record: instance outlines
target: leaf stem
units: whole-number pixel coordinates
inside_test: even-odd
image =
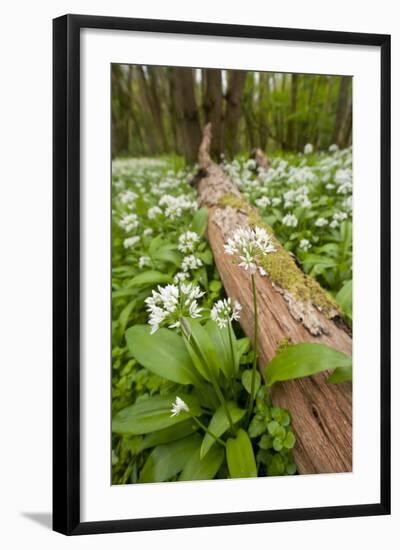
[[[226,443],[218,437],[212,432],[199,420],[190,412],[189,413],[191,417],[197,424],[200,428],[204,430],[204,432],[211,436],[213,438],[219,443],[225,447],[226,445]]]
[[[253,354],[253,358],[252,373],[250,395],[248,408],[247,413],[247,421],[249,421],[253,407],[254,403],[255,395],[255,382],[257,365],[258,345],[258,315],[257,300],[256,289],[255,276],[251,274],[252,292],[253,298],[254,320],[254,331]]]

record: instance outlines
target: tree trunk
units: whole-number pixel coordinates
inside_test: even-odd
[[[259,142],[259,147],[263,150],[267,150],[268,134],[268,113],[269,87],[269,74],[261,72],[259,74],[259,95],[258,114],[259,124],[258,122]]]
[[[229,158],[233,158],[238,151],[238,133],[241,110],[241,103],[247,72],[248,71],[232,70],[229,73],[229,79],[226,97],[226,108],[224,120],[224,142],[226,154]]]
[[[343,76],[340,81],[339,94],[337,103],[335,125],[332,138],[332,142],[337,144],[339,147],[343,147],[345,143],[345,137],[346,117],[348,109],[348,92],[351,80],[350,77]]]
[[[298,74],[291,74],[291,84],[290,107],[290,119],[288,125],[288,145],[292,150],[296,150],[296,137],[295,132],[296,126],[294,117],[296,113],[297,107],[297,88]]]
[[[203,91],[204,95],[203,106],[205,119],[206,123],[210,122],[212,124],[213,132],[213,138],[211,146],[211,156],[219,162],[222,151],[222,77],[220,69],[205,69],[203,72],[204,87]]]
[[[181,132],[183,151],[187,161],[191,163],[196,161],[197,153],[201,138],[201,134],[198,110],[195,97],[193,70],[189,68],[172,68],[173,77],[174,99],[175,110],[179,123],[177,126],[177,133]]]
[[[257,296],[259,307],[259,366],[262,373],[267,362],[273,358],[282,342],[288,339],[293,343],[306,342],[318,342],[327,344],[347,354],[351,354],[352,340],[335,304],[319,286],[315,280],[301,272],[291,255],[275,240],[277,265],[284,271],[289,269],[298,283],[296,295],[293,289],[280,286],[279,275],[256,276]],[[300,473],[322,473],[352,471],[352,391],[350,382],[337,385],[327,384],[328,373],[273,385],[272,399],[276,405],[287,408],[292,413],[292,422],[297,440],[294,450],[294,456]],[[228,296],[239,301],[243,307],[240,322],[245,333],[252,339],[254,330],[251,283],[247,273],[232,263],[232,259],[224,253],[224,244],[236,227],[263,224],[256,210],[247,205],[237,188],[224,173],[222,169],[211,161],[208,153],[211,139],[211,130],[209,124],[204,131],[199,153],[199,165],[205,175],[198,183],[199,205],[209,207],[209,217],[207,234],[221,278]]]

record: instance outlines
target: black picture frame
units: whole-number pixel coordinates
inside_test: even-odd
[[[208,23],[78,15],[66,15],[53,20],[53,305],[53,530],[70,535],[210,526],[383,515],[390,513],[390,35],[385,35]],[[370,46],[379,46],[381,53],[381,169],[380,175],[381,195],[381,353],[380,375],[381,423],[380,474],[381,490],[380,501],[370,504],[213,514],[88,522],[81,522],[80,517],[80,31],[85,28],[217,36],[222,37],[249,38]]]

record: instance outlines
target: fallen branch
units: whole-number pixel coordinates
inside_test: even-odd
[[[315,342],[324,343],[350,355],[352,351],[352,341],[349,329],[342,319],[337,305],[312,277],[305,275],[296,264],[295,259],[275,240],[277,252],[268,255],[264,266],[268,276],[256,275],[257,295],[259,306],[259,364],[261,373],[267,362],[274,357],[279,347],[284,343]],[[337,385],[327,384],[327,372],[315,376],[273,385],[272,399],[275,404],[291,411],[293,427],[297,438],[294,455],[300,473],[320,473],[352,471],[352,391],[350,382]],[[263,225],[257,211],[248,205],[237,188],[221,168],[212,161],[209,154],[211,139],[211,124],[204,128],[199,154],[199,164],[202,176],[197,183],[199,204],[209,208],[209,217],[207,234],[221,278],[228,296],[239,301],[243,308],[240,322],[244,331],[251,339],[254,333],[252,299],[250,279],[244,270],[238,269],[224,252],[224,243],[237,227]]]

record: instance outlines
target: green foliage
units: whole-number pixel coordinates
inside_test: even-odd
[[[224,407],[220,406],[213,415],[208,426],[208,430],[211,432],[205,434],[201,447],[200,454],[200,458],[204,458],[216,441],[210,433],[217,437],[221,436],[229,429],[230,425]],[[239,408],[235,402],[228,402],[227,405],[234,425],[244,417],[246,410]]]
[[[281,351],[269,362],[266,368],[266,376],[268,386],[272,386],[275,382],[291,380],[307,376],[310,376],[329,369],[346,369],[347,374],[351,371],[352,359],[343,353],[323,344],[311,343],[303,343],[292,345]],[[332,381],[343,381],[338,373],[336,377]]]
[[[229,474],[231,478],[242,478],[257,477],[257,468],[252,445],[249,437],[246,431],[239,429],[235,438],[229,438],[226,445],[226,451]]]

